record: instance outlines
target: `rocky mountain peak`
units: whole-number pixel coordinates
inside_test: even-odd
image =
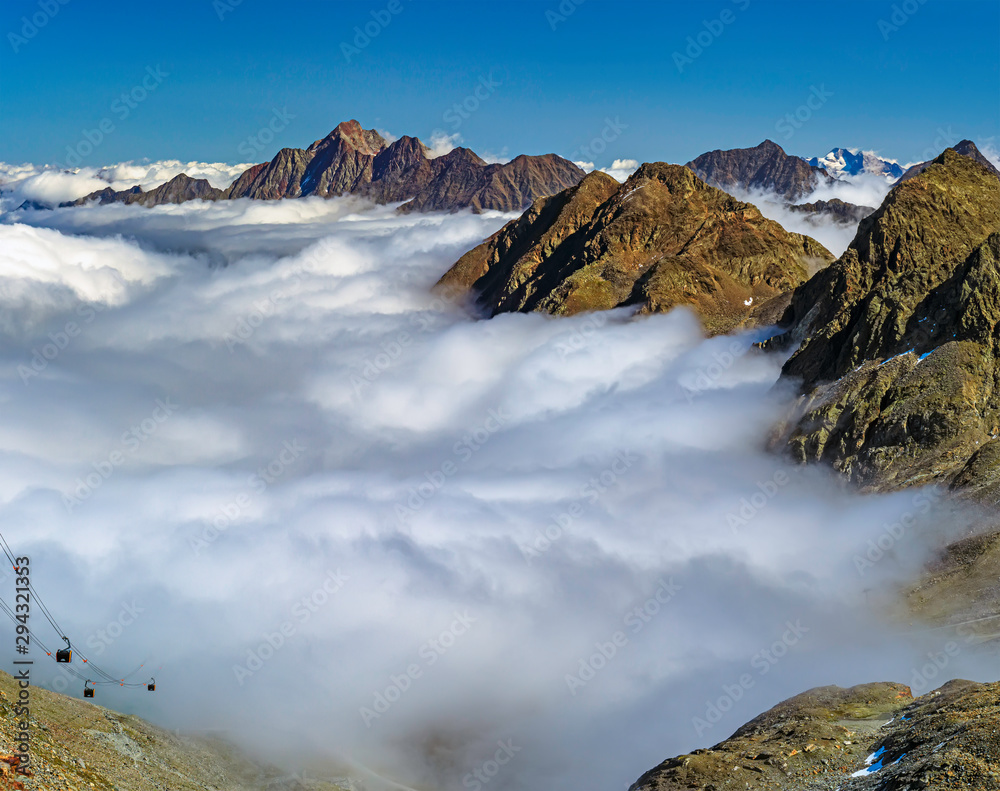
[[[757,309],[805,280],[811,268],[828,263],[834,257],[811,238],[785,232],[778,224],[764,218],[756,208],[704,183],[689,168],[660,162],[644,164],[622,185],[605,174],[591,173],[573,188],[534,203],[523,215],[462,258],[441,280],[441,286],[474,292],[481,307],[489,313],[541,311],[560,315],[638,304],[644,312],[665,312],[681,304],[693,307],[712,334],[761,320]]]
[[[864,488],[889,489],[941,480],[950,482],[998,441],[1000,356],[1000,182],[988,166],[948,148],[922,171],[894,187],[878,210],[860,223],[856,237],[842,258],[795,290],[782,322],[788,332],[770,343],[799,345],[784,367],[783,376],[800,383],[801,400],[774,438],[802,462],[825,460]]]
[[[342,146],[367,156],[374,156],[386,147],[387,143],[377,131],[363,129],[360,123],[354,119],[339,124],[324,138],[313,143],[306,151],[315,152],[332,145]]]
[[[724,190],[759,191],[772,192],[788,201],[793,202],[812,192],[819,184],[832,182],[831,178],[823,169],[812,166],[800,158],[788,155],[781,146],[770,140],[766,140],[752,148],[710,151],[685,164],[708,184]]]

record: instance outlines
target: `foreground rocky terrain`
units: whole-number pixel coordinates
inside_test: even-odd
[[[886,490],[933,483],[953,484],[995,500],[1000,479],[994,467],[1000,451],[1000,395],[996,329],[1000,316],[1000,179],[979,162],[948,149],[923,172],[895,187],[875,214],[862,221],[855,239],[841,259],[797,289],[782,320],[786,332],[770,342],[772,346],[790,345],[796,349],[783,368],[783,377],[798,384],[802,397],[774,440],[800,462],[823,461],[864,489]]]
[[[994,166],[979,150],[973,141],[966,139],[952,147],[955,152],[973,159],[988,169],[1000,178],[1000,172]],[[931,160],[910,167],[902,174],[899,180],[902,181],[912,178],[922,172],[935,161]]]
[[[806,280],[812,272],[827,265],[834,257],[811,237],[787,232],[776,222],[764,218],[757,208],[704,183],[689,168],[661,163],[644,164],[623,185],[601,172],[590,173],[578,186],[535,202],[527,212],[461,258],[439,283],[453,292],[472,291],[482,309],[489,313],[540,311],[560,315],[639,304],[643,312],[664,312],[682,304],[694,307],[709,333],[725,332],[744,325],[771,322],[785,305],[768,304]]]
[[[13,704],[19,691],[11,675],[0,673],[0,789],[43,789],[47,791],[83,789],[114,791],[148,791],[155,789],[178,791],[333,791],[343,787],[329,782],[300,778],[251,760],[222,741],[184,736],[159,729],[136,717],[119,714],[106,708],[35,687],[31,688],[31,761],[28,775],[18,775],[15,758],[17,731]]]
[[[967,789],[971,791],[995,791],[1000,788],[1000,683],[983,684],[957,680],[914,700],[908,687],[891,683],[868,684],[845,689],[834,687],[817,688],[787,700],[744,725],[729,738],[711,748],[670,759],[640,777],[629,791],[711,791],[780,789],[786,791],[915,791],[919,789]]]
[[[469,149],[459,147],[437,158],[418,138],[405,136],[390,143],[374,130],[365,130],[354,120],[339,124],[328,136],[313,143],[308,149],[283,149],[269,162],[257,164],[243,173],[226,189],[213,188],[205,179],[192,179],[183,174],[154,189],[145,192],[138,186],[120,192],[106,187],[68,205],[83,205],[90,202],[138,204],[145,206],[181,203],[190,200],[221,200],[245,198],[264,200],[317,196],[325,198],[347,194],[360,195],[379,203],[406,202],[403,211],[453,211],[469,208],[476,212],[491,210],[507,212],[522,210],[540,196],[551,195],[579,183],[585,173],[576,164],[555,155],[519,156],[504,164],[488,164]]]

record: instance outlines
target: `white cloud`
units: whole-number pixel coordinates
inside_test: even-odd
[[[983,155],[1000,171],[1000,151],[995,144],[992,138],[988,140],[984,141],[982,145],[977,146]]]
[[[791,468],[761,451],[770,426],[792,396],[772,389],[781,359],[749,352],[756,335],[706,340],[687,311],[633,320],[628,310],[565,319],[517,314],[479,322],[428,289],[454,260],[510,218],[502,214],[401,214],[352,199],[90,208],[25,213],[46,229],[0,223],[0,301],[17,320],[1,325],[0,364],[0,499],[8,542],[33,558],[34,583],[80,647],[133,599],[143,615],[94,660],[116,669],[147,661],[159,683],[156,696],[101,686],[96,702],[135,711],[169,727],[220,728],[245,746],[319,774],[362,764],[411,787],[457,787],[508,738],[522,749],[489,788],[623,788],[662,759],[716,742],[771,704],[811,686],[908,677],[937,637],[904,634],[873,616],[862,589],[877,589],[918,568],[925,552],[924,530],[941,530],[941,520],[919,520],[886,559],[861,578],[852,559],[912,507],[914,494],[855,497],[820,470]],[[756,682],[711,731],[696,735],[691,720],[745,672]],[[760,676],[750,661],[785,633],[791,619],[809,630],[773,673]],[[574,696],[565,681],[621,631],[628,640]],[[967,651],[954,660],[948,674],[982,678],[996,670]],[[653,615],[628,617],[670,579],[682,588]],[[368,728],[359,710],[399,696]],[[335,595],[318,593],[337,569],[349,578]],[[731,518],[750,508],[748,523],[734,530]],[[177,406],[157,420],[157,399]],[[36,665],[37,681],[59,669]],[[82,330],[62,343],[68,321]],[[102,304],[86,323],[79,311]],[[55,356],[32,362],[51,343]],[[234,666],[252,671],[238,683]]]
[[[429,149],[426,153],[429,158],[434,159],[448,153],[458,146],[462,141],[462,136],[458,133],[448,134],[441,130],[433,130],[430,140]]]
[[[601,168],[602,171],[609,174],[619,182],[623,182],[639,168],[640,164],[636,159],[615,159],[609,168]]]

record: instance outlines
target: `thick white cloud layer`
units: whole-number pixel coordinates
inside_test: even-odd
[[[4,534],[19,554],[30,554],[34,582],[71,637],[100,664],[157,676],[157,694],[100,686],[96,702],[136,712],[173,728],[215,729],[313,776],[366,769],[406,786],[468,789],[480,771],[493,789],[622,789],[663,758],[717,742],[771,704],[813,685],[910,679],[946,639],[881,620],[878,604],[893,582],[913,572],[943,528],[919,493],[855,497],[821,471],[790,468],[763,450],[769,428],[789,396],[773,389],[781,360],[749,352],[755,335],[707,339],[686,310],[634,320],[627,311],[563,319],[521,314],[474,322],[463,307],[428,290],[454,260],[510,218],[502,215],[408,215],[340,199],[67,209],[14,215],[25,224],[0,224],[0,294],[6,314],[0,357],[0,501]],[[987,677],[990,665],[964,650],[947,669],[948,676]],[[871,565],[857,564],[908,513],[918,517]],[[68,683],[54,665],[37,667],[58,690]]]

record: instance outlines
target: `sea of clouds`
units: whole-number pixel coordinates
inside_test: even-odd
[[[0,523],[16,553],[30,555],[34,584],[74,642],[103,667],[157,678],[156,694],[102,685],[95,702],[135,712],[167,727],[220,734],[310,777],[354,775],[370,788],[620,789],[666,757],[714,744],[774,703],[816,685],[913,680],[951,638],[887,616],[894,585],[907,579],[960,521],[943,519],[933,491],[858,497],[823,470],[794,468],[765,450],[770,428],[794,395],[776,384],[782,359],[750,350],[760,333],[707,339],[690,311],[636,318],[627,310],[565,318],[518,314],[477,321],[462,299],[430,289],[456,259],[511,218],[501,214],[407,214],[346,198],[144,207],[120,205],[6,213],[0,226],[0,402]],[[965,645],[918,693],[950,677],[993,678],[991,660]],[[36,680],[80,696],[83,683],[39,662]],[[31,623],[49,646],[60,642],[36,612]]]

